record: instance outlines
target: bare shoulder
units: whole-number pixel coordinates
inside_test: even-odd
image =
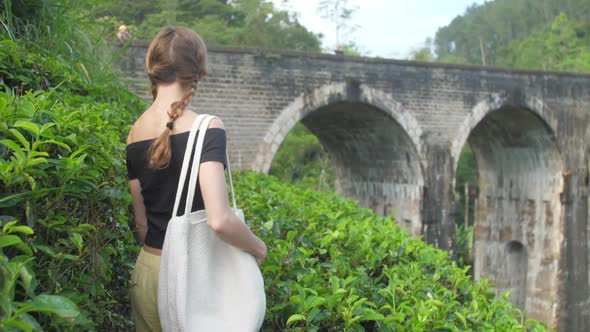
[[[138,125],[139,119],[131,126],[127,139],[127,144],[130,144],[136,141],[137,141],[136,136],[137,128],[139,127]]]
[[[144,134],[142,129],[148,127],[149,121],[148,109],[141,114],[136,120],[131,127],[127,139],[127,145],[143,139]]]
[[[221,119],[217,117],[212,119],[209,125],[209,128],[220,128],[224,129],[224,125]]]

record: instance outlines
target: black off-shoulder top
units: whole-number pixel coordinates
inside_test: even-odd
[[[168,166],[161,169],[149,169],[148,164],[148,151],[154,139],[138,141],[127,145],[126,152],[126,161],[129,180],[138,179],[141,185],[143,198],[146,209],[148,227],[145,244],[154,248],[162,248],[166,231],[167,225],[172,216],[176,192],[189,133],[187,132],[171,135],[171,142],[172,156]],[[208,128],[205,135],[201,159],[201,163],[212,161],[220,162],[227,167],[226,152],[226,134],[223,128]],[[197,188],[193,202],[191,211],[195,211],[205,209],[199,183],[197,180]],[[179,208],[179,214],[184,211],[189,179],[187,175]]]

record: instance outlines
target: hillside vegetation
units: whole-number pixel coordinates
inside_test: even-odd
[[[266,284],[268,307],[264,331],[522,331],[545,331],[544,326],[532,321],[523,323],[521,313],[504,297],[498,298],[490,290],[490,284],[485,280],[476,284],[466,273],[467,268],[459,268],[448,257],[447,253],[412,237],[389,217],[380,217],[352,201],[314,191],[301,189],[283,183],[272,177],[250,172],[240,174],[237,178],[238,201],[245,209],[246,217],[253,229],[270,247],[269,255],[262,269]]]
[[[129,225],[129,198],[124,167],[124,134],[145,104],[130,93],[100,55],[106,55],[105,46],[100,40],[102,27],[94,25],[84,14],[86,6],[78,1],[4,2],[0,18],[3,28],[0,32],[0,289],[0,331],[61,330],[74,329],[123,330],[129,325],[129,306],[125,298],[128,276],[137,249]]]
[[[497,0],[469,7],[464,14],[456,17],[448,26],[442,27],[437,32],[433,47],[437,56],[434,61],[475,64],[496,65],[515,68],[531,68],[576,71],[588,71],[590,59],[590,2],[585,0]]]

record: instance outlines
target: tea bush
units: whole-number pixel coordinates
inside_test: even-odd
[[[505,297],[497,298],[490,290],[490,285],[486,280],[476,283],[442,251],[413,238],[389,218],[377,216],[367,209],[360,208],[357,203],[332,195],[305,190],[284,184],[271,177],[250,172],[237,175],[236,182],[238,197],[246,216],[255,232],[262,235],[269,248],[269,255],[262,268],[266,286],[268,309],[263,331],[525,331],[545,331],[544,325],[533,321],[523,322],[522,315]]]
[[[0,307],[0,330],[34,330],[41,327],[57,330],[71,329],[75,324],[87,330],[126,330],[130,324],[127,296],[128,275],[138,249],[128,225],[130,214],[124,163],[125,139],[130,124],[144,106],[112,73],[109,82],[97,81],[83,73],[83,66],[66,62],[60,58],[43,55],[10,40],[0,41],[0,188],[0,261],[2,300]]]

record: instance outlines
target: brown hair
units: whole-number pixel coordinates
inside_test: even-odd
[[[156,99],[159,85],[179,82],[186,93],[182,99],[172,103],[168,112],[169,120],[163,132],[152,144],[149,151],[149,167],[153,169],[166,167],[170,161],[171,155],[170,137],[175,119],[181,115],[196,92],[197,82],[206,75],[207,51],[203,40],[192,30],[185,27],[178,26],[176,27],[166,27],[157,34],[150,44],[146,55],[145,64],[154,100]]]

